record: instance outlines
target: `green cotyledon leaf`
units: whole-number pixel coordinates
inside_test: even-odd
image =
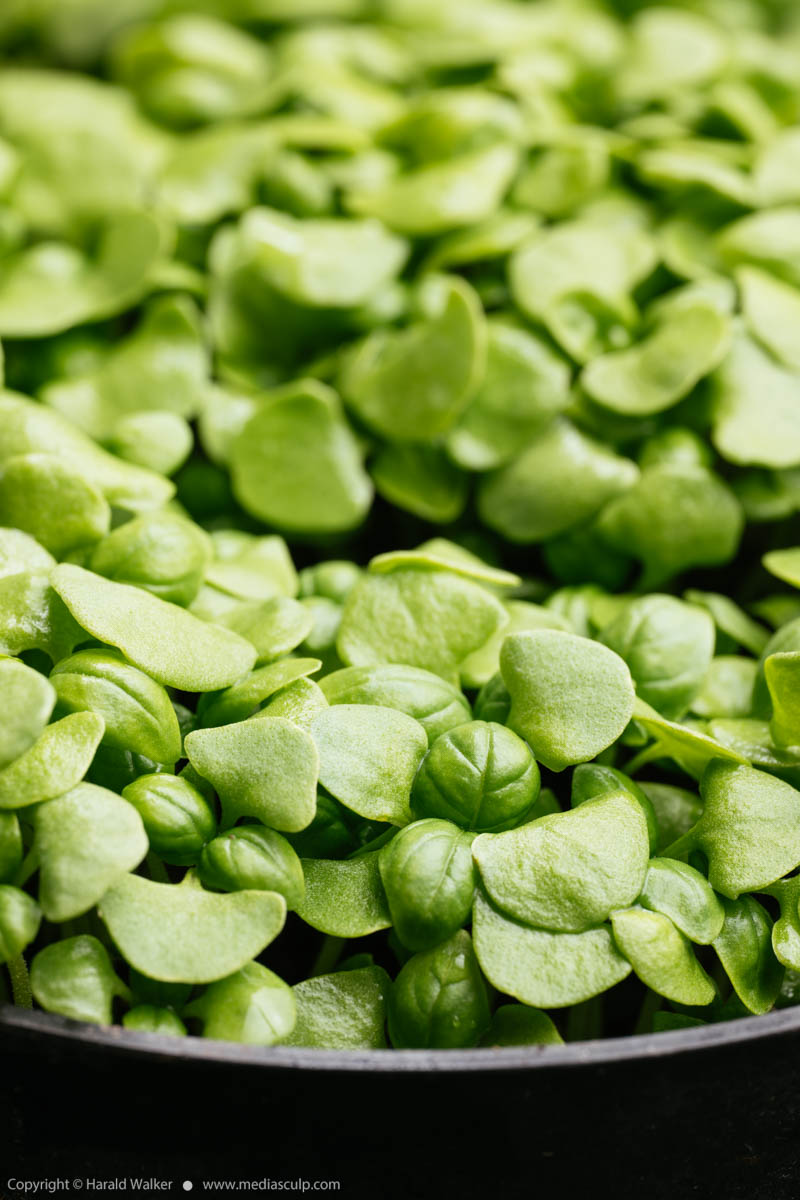
[[[466,282],[454,277],[431,277],[421,297],[426,319],[402,331],[375,331],[345,363],[339,382],[346,405],[374,432],[394,442],[423,442],[450,429],[464,410],[486,367],[486,328],[478,297]]]
[[[639,899],[639,904],[647,909],[664,914],[690,940],[699,944],[711,944],[720,933],[724,920],[724,910],[722,904],[703,875],[688,864],[675,860],[663,858],[651,858]]]
[[[23,860],[23,851],[24,847],[21,827],[16,812],[0,812],[0,883],[9,883],[17,876]]]
[[[709,762],[701,781],[701,791],[705,804],[703,812],[694,827],[668,851],[669,855],[681,856],[685,848],[697,847],[707,855],[709,863],[708,875],[712,888],[734,901],[744,892],[763,890],[800,865],[800,792],[787,783],[752,767],[719,758]]]
[[[114,971],[105,946],[96,937],[83,934],[52,943],[38,952],[31,965],[31,987],[37,1003],[44,1009],[80,1021],[110,1025],[112,1021],[112,1005],[115,997],[129,998],[130,992]]]
[[[254,647],[232,631],[200,620],[188,612],[137,587],[113,582],[80,567],[63,563],[52,572],[53,586],[79,624],[100,641],[117,647],[133,663],[162,684],[190,691],[211,691],[232,684],[252,667],[256,656]]]
[[[254,816],[269,826],[285,831],[296,832],[309,825],[314,815],[316,803],[316,789],[320,760],[314,740],[304,731],[282,717],[266,718],[255,721],[242,721],[211,728],[194,730],[185,740],[186,754],[195,770],[212,784],[220,796],[226,818],[231,822],[240,816]]]
[[[547,426],[568,405],[570,376],[566,362],[533,333],[506,321],[494,320],[488,325],[488,349],[486,373],[457,424],[450,432],[447,439],[448,452],[462,468],[482,471],[495,468],[516,457],[519,448]]]
[[[216,834],[216,820],[210,803],[187,779],[164,772],[141,775],[122,790],[123,798],[134,807],[141,817],[151,849],[166,863],[181,865],[192,865],[196,863],[204,846]]]
[[[44,729],[55,705],[56,697],[52,684],[42,675],[15,658],[1,658],[0,663],[0,701],[4,717],[0,731],[0,768],[4,768],[30,748]]]
[[[629,670],[623,659],[605,646],[566,632],[545,629],[514,634],[505,639],[500,656],[500,670],[512,701],[508,725],[528,741],[537,759],[551,769],[559,771],[570,765],[590,760],[613,743],[623,732],[633,714],[634,689]]]
[[[565,418],[559,418],[522,447],[519,456],[482,477],[477,492],[478,511],[485,524],[513,542],[530,543],[542,541],[588,521],[601,511],[604,505],[636,485],[640,472],[632,460],[616,453],[609,447],[588,436]]]
[[[677,719],[684,715],[703,682],[713,655],[715,633],[712,618],[705,610],[688,605],[670,596],[657,594],[638,598],[630,602],[615,619],[600,632],[600,640],[627,662],[636,687],[637,695],[668,718]]]
[[[638,897],[644,883],[649,855],[647,823],[641,807],[630,793],[622,790],[587,801],[570,811],[542,817],[507,833],[482,834],[473,842],[473,854],[487,892],[494,904],[511,916],[530,925],[556,931],[577,933],[601,924],[614,910],[628,907]]]
[[[780,916],[773,926],[771,937],[773,951],[779,962],[792,971],[800,969],[800,876],[792,876],[773,885],[767,890],[769,894],[776,898],[780,905]]]
[[[171,498],[175,489],[170,481],[154,472],[124,461],[109,453],[89,438],[82,430],[55,411],[15,392],[0,390],[0,462],[22,455],[47,454],[63,459],[90,484],[101,492],[109,503],[134,512],[160,506]]]
[[[82,650],[58,663],[51,674],[50,681],[57,695],[59,712],[93,712],[104,720],[103,741],[119,749],[127,749],[160,763],[173,764],[181,757],[181,739],[178,721],[166,690],[142,671],[128,663],[118,651],[105,649]]]
[[[85,640],[85,633],[51,585],[48,573],[21,571],[0,576],[0,653],[7,655],[18,655],[30,650],[39,650],[48,656],[54,663],[72,652],[76,645]]]
[[[714,942],[714,947],[739,999],[751,1013],[764,1013],[772,1008],[778,996],[785,972],[773,949],[773,929],[771,920],[763,906],[751,896],[742,896],[737,899],[724,899],[725,921],[722,930]]]
[[[373,851],[344,861],[327,860],[320,858],[302,860],[305,883],[305,897],[296,909],[301,919],[314,928],[331,936],[348,938],[361,937],[391,926],[392,921],[380,875],[378,855]]]
[[[180,1018],[172,1009],[152,1005],[140,1004],[130,1009],[122,1016],[122,1024],[125,1029],[140,1033],[153,1033],[163,1036],[187,1036],[187,1030]]]
[[[329,218],[299,220],[284,212],[266,208],[249,209],[244,219],[249,237],[256,250],[266,278],[275,289],[298,303],[322,308],[331,307],[351,308],[367,302],[376,291],[399,272],[408,254],[408,246],[404,239],[390,233],[379,221]]]
[[[637,907],[632,907],[614,913],[611,917],[614,939],[619,949],[630,962],[639,978],[653,991],[675,1002],[690,1005],[707,1005],[714,1000],[716,993],[713,983],[697,961],[688,940],[676,927],[669,917],[661,913]]]
[[[304,898],[305,888],[303,869],[298,855],[288,841],[275,830],[256,825],[240,825],[214,838],[205,845],[199,858],[198,875],[204,885],[215,890],[232,891],[251,889],[277,892],[284,896],[288,910],[295,910]]]
[[[656,741],[646,752],[648,759],[664,757],[674,759],[685,772],[699,780],[707,766],[713,759],[722,759],[738,763],[748,763],[748,758],[736,749],[701,730],[667,720],[648,705],[644,700],[637,698],[634,707],[634,719]]]
[[[0,962],[6,963],[20,955],[37,936],[41,920],[41,911],[34,899],[21,889],[10,885],[0,884]]]
[[[310,734],[313,721],[318,713],[328,707],[328,703],[319,685],[311,679],[305,677],[296,680],[271,697],[263,709],[253,715],[253,719],[283,717]]]
[[[372,498],[372,484],[362,465],[360,446],[345,419],[337,394],[330,388],[314,380],[300,381],[262,402],[231,447],[232,486],[237,497],[247,511],[274,526],[296,533],[333,533],[351,529],[364,519]]]
[[[800,376],[777,363],[755,342],[741,336],[734,344],[732,352],[717,370],[713,380],[713,441],[720,454],[731,463],[778,468],[794,466],[800,461],[800,421],[797,416]],[[752,403],[753,394],[762,397],[758,406]]]
[[[601,535],[612,547],[641,559],[644,568],[643,583],[652,586],[692,566],[716,566],[730,561],[736,553],[743,529],[744,515],[736,496],[718,474],[702,466],[669,463],[648,467],[631,487],[608,503],[600,515],[598,528]]]
[[[179,515],[168,511],[145,513],[119,526],[94,546],[87,565],[95,573],[116,582],[138,586],[167,601],[180,605],[188,605],[195,598],[203,580],[205,570],[212,557],[212,546],[205,532],[198,526]]]
[[[218,693],[209,694],[205,703],[198,704],[198,714],[204,727],[211,727],[228,724],[243,720],[252,715],[266,701],[277,692],[298,680],[318,671],[322,665],[319,659],[290,657],[258,667],[230,687]]]
[[[506,1004],[501,1006],[494,1012],[489,1029],[481,1041],[481,1046],[493,1047],[502,1046],[541,1045],[546,1044],[559,1045],[563,1044],[563,1039],[549,1016],[540,1010],[521,1004]]]
[[[729,347],[729,321],[710,303],[698,303],[665,315],[648,336],[634,347],[610,353],[592,360],[583,371],[580,382],[592,399],[607,408],[630,415],[648,415],[661,412],[673,406],[719,364]]]
[[[247,890],[226,894],[207,892],[191,876],[181,885],[157,883],[129,873],[105,892],[98,906],[99,913],[114,941],[126,959],[146,976],[167,982],[204,983],[222,979],[238,971],[258,955],[278,935],[284,923],[287,908],[283,897],[273,892]]]
[[[0,465],[0,523],[25,530],[57,557],[62,557],[82,546],[96,543],[108,533],[111,520],[111,510],[102,492],[69,463],[51,454],[32,453],[8,458]]]
[[[361,968],[338,971],[334,974],[319,975],[296,984],[293,989],[297,1011],[297,1019],[292,1033],[282,1041],[284,1045],[317,1047],[323,1049],[381,1049],[386,1047],[385,1022],[390,979],[380,966],[366,966]]]
[[[458,667],[470,653],[482,646],[495,631],[507,623],[508,617],[500,601],[484,587],[454,570],[442,570],[420,566],[397,567],[387,573],[367,571],[352,590],[345,604],[337,640],[337,648],[342,661],[348,666],[373,666],[383,664],[403,664],[431,671],[452,683],[458,683]]]
[[[512,145],[497,143],[472,152],[423,166],[390,180],[382,188],[351,193],[347,204],[357,214],[377,217],[390,227],[406,234],[430,235],[473,224],[491,215],[499,205],[518,166],[518,152]]]
[[[114,793],[89,783],[80,783],[68,792],[37,807],[35,815],[35,852],[40,863],[39,902],[47,919],[59,922],[79,916],[94,906],[106,891],[140,863],[147,853],[148,841],[141,819],[135,809]]]
[[[9,256],[0,287],[0,335],[18,338],[38,338],[58,333],[77,325],[115,315],[138,301],[150,288],[149,273],[163,256],[169,240],[162,225],[152,213],[140,209],[107,216],[95,256],[90,257],[71,244],[59,241],[43,241]]]
[[[296,1017],[296,1006],[292,989],[273,972],[256,962],[251,962],[229,976],[211,983],[199,997],[185,1007],[185,1016],[199,1018],[203,1026],[203,1036],[253,1045],[269,1046],[283,1040],[293,1029]]]
[[[0,772],[0,810],[23,808],[51,800],[79,784],[89,768],[105,731],[103,717],[93,712],[82,712],[69,715],[45,727],[33,745]]]
[[[476,956],[487,979],[500,991],[536,1008],[559,1008],[582,1002],[602,993],[627,977],[633,968],[616,947],[609,927],[601,926],[578,933],[560,933],[534,928],[500,913],[485,896],[477,892],[473,915],[473,933]]]
[[[426,669],[398,664],[382,664],[371,666],[347,667],[330,673],[320,680],[320,686],[330,704],[375,704],[399,710],[416,719],[426,731],[430,744],[448,730],[469,721],[470,712],[467,700],[459,688]]]
[[[589,800],[621,790],[630,793],[640,806],[645,817],[651,854],[655,852],[659,843],[660,830],[655,808],[647,793],[630,777],[617,769],[598,762],[581,764],[573,770],[571,789],[571,806],[575,808]]]
[[[151,301],[133,334],[113,345],[93,368],[48,383],[40,393],[42,400],[98,441],[106,442],[115,436],[120,421],[145,414],[190,418],[196,415],[202,397],[208,370],[207,352],[202,341],[200,315],[194,303],[185,295],[168,295]]]
[[[404,713],[377,705],[341,704],[322,709],[311,719],[310,730],[319,754],[319,782],[346,807],[362,816],[401,825],[406,824],[411,816],[410,801],[412,784],[428,746],[427,736],[418,722]]]

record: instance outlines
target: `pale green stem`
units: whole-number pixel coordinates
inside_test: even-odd
[[[328,935],[325,938],[314,962],[310,973],[311,977],[322,975],[331,972],[339,961],[343,949],[346,943],[346,939]]]
[[[33,999],[27,965],[22,953],[8,961],[7,966],[10,977],[14,1004],[20,1007],[29,1009],[33,1008]]]

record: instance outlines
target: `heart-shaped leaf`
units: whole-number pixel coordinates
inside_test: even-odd
[[[617,654],[598,643],[562,631],[539,630],[511,635],[504,643],[500,657],[501,674],[512,699],[508,725],[528,741],[537,759],[552,770],[561,771],[567,766],[592,759],[614,742],[623,732],[633,714],[634,688],[627,665]]]
[[[317,714],[328,707],[328,703],[320,687],[310,678],[300,678],[271,697],[263,709],[253,715],[253,719],[280,717],[286,719],[310,734],[313,721]]]
[[[385,1023],[387,998],[391,984],[387,973],[379,966],[367,966],[362,968],[338,971],[334,974],[317,976],[295,985],[293,989],[297,1010],[297,1019],[294,1029],[282,1044],[327,1049],[381,1049],[386,1047]]]
[[[319,659],[291,657],[259,667],[235,684],[221,692],[207,697],[205,703],[201,700],[198,709],[204,727],[214,727],[242,721],[251,716],[262,703],[284,687],[319,670],[322,665]]]
[[[410,820],[410,794],[415,775],[428,747],[427,736],[419,723],[404,713],[377,705],[341,704],[322,709],[312,720],[311,732],[319,752],[320,770],[319,778],[323,786],[343,804],[361,816],[402,825]]]
[[[309,379],[290,385],[279,394],[264,401],[234,442],[231,453],[232,484],[237,497],[246,510],[270,525],[295,532],[333,533],[350,529],[361,523],[372,501],[372,484],[362,465],[362,451],[342,412],[338,396],[328,386]]]
[[[771,654],[764,662],[764,672],[772,703],[773,710],[770,731],[777,747],[800,747],[800,651]]]
[[[29,533],[57,557],[63,557],[81,547],[95,543],[109,533],[111,510],[103,494],[94,483],[86,479],[78,467],[51,454],[32,453],[8,458],[0,465],[0,522],[4,525],[20,528]]]
[[[306,606],[289,597],[276,596],[263,602],[252,601],[239,604],[234,608],[218,617],[219,622],[253,644],[257,652],[256,667],[272,662],[291,652],[303,642],[313,628],[313,616]]]
[[[0,654],[17,655],[32,649],[42,650],[54,663],[70,654],[77,643],[85,640],[85,633],[52,587],[46,574],[36,574],[25,571],[0,578]]]
[[[575,808],[589,800],[622,790],[629,793],[641,807],[647,823],[650,852],[654,853],[657,847],[659,838],[659,825],[655,810],[649,797],[637,783],[627,775],[617,769],[600,763],[595,762],[578,765],[573,772],[571,790],[571,805]]]
[[[135,1032],[156,1034],[160,1036],[187,1036],[187,1029],[175,1012],[169,1008],[161,1008],[151,1005],[137,1005],[122,1016],[122,1024],[125,1029]]]
[[[564,932],[580,932],[601,924],[613,910],[629,906],[637,898],[644,882],[649,855],[647,823],[642,809],[630,793],[618,791],[587,802],[567,812],[546,816],[506,833],[481,835],[473,842],[473,854],[489,896],[500,909],[527,924]]]
[[[370,852],[348,860],[302,859],[305,882],[305,897],[296,911],[303,921],[322,932],[335,937],[360,937],[391,926],[392,921],[380,875],[378,854]]]
[[[46,727],[31,747],[0,773],[0,809],[18,809],[51,800],[79,784],[88,770],[103,735],[104,725],[102,717],[92,712],[83,712],[70,715]]]
[[[52,455],[67,461],[86,480],[102,492],[109,504],[133,511],[154,508],[166,503],[174,493],[174,485],[159,474],[124,461],[100,447],[79,428],[50,408],[11,391],[0,391],[0,462],[15,456],[38,453]]]
[[[338,653],[344,662],[355,667],[398,663],[431,671],[457,685],[459,666],[468,655],[482,646],[495,631],[507,624],[507,613],[498,599],[478,583],[453,571],[400,566],[388,573],[367,572],[354,587],[345,604],[337,644]]]
[[[164,229],[152,214],[142,209],[110,216],[101,232],[96,258],[90,259],[74,247],[63,242],[40,242],[8,256],[0,290],[0,335],[17,338],[38,338],[58,333],[80,324],[114,315],[135,303],[148,289],[150,272],[165,250]]]
[[[703,682],[711,662],[714,650],[715,636],[713,621],[707,612],[666,595],[651,595],[634,599],[600,634],[602,642],[622,657],[628,665],[639,697],[669,719],[677,719],[684,715]]]
[[[724,908],[705,878],[691,866],[676,860],[654,857],[649,863],[645,880],[638,902],[645,908],[666,915],[682,934],[697,944],[711,944],[720,933],[725,917]]]
[[[283,718],[266,718],[256,721],[243,721],[208,729],[194,730],[185,740],[186,753],[195,770],[215,787],[223,804],[227,820],[231,823],[239,816],[254,816],[267,825],[283,831],[299,831],[309,825],[314,815],[319,761],[315,744],[307,733]]]
[[[107,891],[98,907],[99,913],[124,957],[144,975],[168,982],[205,983],[224,978],[238,971],[263,951],[282,929],[286,913],[286,902],[278,893],[246,890],[228,894],[206,892],[190,877],[182,885],[160,884],[129,873]]]
[[[675,1002],[690,1005],[707,1005],[714,1000],[716,992],[713,984],[695,958],[689,942],[665,914],[635,907],[613,913],[611,919],[615,942],[643,983],[653,991]]]
[[[506,1004],[500,1006],[494,1013],[489,1029],[482,1039],[480,1045],[486,1047],[520,1046],[525,1045],[563,1045],[563,1040],[552,1020],[546,1013],[526,1005],[516,1004]]]
[[[498,990],[536,1008],[557,1008],[579,1003],[600,994],[625,978],[631,972],[631,965],[617,950],[609,928],[603,926],[580,933],[555,933],[530,927],[500,914],[479,892],[476,897],[473,918],[473,932],[476,954],[484,974]]]
[[[800,876],[799,875],[772,885],[767,891],[780,902],[780,916],[772,928],[772,945],[777,960],[792,971],[800,971]]]
[[[196,596],[213,553],[209,539],[201,528],[178,514],[168,511],[147,512],[120,525],[94,547],[86,565],[95,573],[118,583],[132,585],[146,590],[166,601],[183,606],[189,604]]]
[[[112,1024],[112,1002],[116,996],[129,998],[128,989],[114,972],[106,949],[98,939],[92,936],[78,935],[52,944],[39,951],[32,963],[30,977],[33,994],[38,1004],[44,1009],[76,1020],[100,1024]]]
[[[704,811],[694,828],[686,837],[686,841],[701,848],[709,860],[709,880],[714,889],[733,900],[743,892],[758,891],[780,879],[800,864],[800,792],[785,782],[748,766],[718,760],[711,763],[703,776],[701,790],[705,803]]]
[[[743,755],[699,730],[670,721],[660,715],[642,700],[637,698],[634,709],[635,721],[649,734],[655,738],[655,745],[647,751],[648,760],[663,757],[672,758],[690,775],[699,780],[709,763],[716,758],[742,764],[748,761]]]
[[[35,848],[40,864],[39,902],[46,919],[54,921],[69,920],[86,912],[96,904],[107,890],[141,862],[148,850],[148,841],[140,816],[132,806],[112,792],[89,783],[81,783],[63,795],[40,806],[35,813]]]
[[[252,667],[256,656],[254,647],[233,632],[200,620],[182,608],[162,600],[139,588],[112,582],[80,567],[64,563],[54,570],[52,577],[53,586],[80,625],[100,641],[115,646],[134,664],[162,684],[193,692],[211,691],[232,684]]]

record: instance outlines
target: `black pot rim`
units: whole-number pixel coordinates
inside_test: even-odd
[[[714,1050],[797,1033],[800,1028],[800,1007],[777,1011],[758,1017],[750,1016],[724,1023],[666,1032],[559,1045],[459,1050],[330,1050],[288,1047],[260,1047],[192,1037],[182,1038],[129,1031],[120,1026],[91,1025],[54,1014],[0,1005],[0,1050],[5,1035],[25,1035],[32,1040],[41,1039],[43,1052],[92,1050],[163,1063],[212,1064],[250,1070],[260,1069],[357,1074],[515,1072],[543,1069],[578,1069],[636,1061],[647,1061]]]

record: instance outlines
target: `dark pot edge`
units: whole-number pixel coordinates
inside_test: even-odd
[[[109,1050],[112,1054],[169,1062],[228,1065],[243,1068],[360,1073],[459,1073],[493,1071],[526,1071],[539,1068],[579,1068],[684,1055],[794,1034],[800,1030],[800,1007],[690,1029],[583,1042],[564,1045],[458,1050],[327,1050],[293,1047],[259,1047],[198,1038],[176,1038],[129,1031],[119,1026],[95,1026],[53,1014],[22,1009],[0,1004],[0,1050],[4,1035],[17,1035],[34,1042],[38,1037],[47,1042],[46,1051],[68,1047]]]

